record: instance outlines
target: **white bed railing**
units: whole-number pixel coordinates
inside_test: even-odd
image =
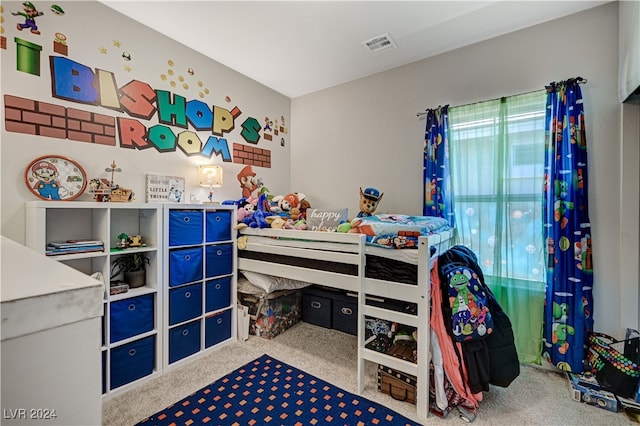
[[[357,364],[358,392],[363,392],[365,385],[365,361],[381,364],[417,378],[416,403],[417,415],[425,419],[428,415],[429,401],[428,387],[429,383],[430,295],[430,270],[437,255],[450,247],[455,239],[455,230],[450,230],[429,236],[418,237],[418,275],[416,285],[369,278],[365,277],[366,257],[366,237],[361,234],[271,229],[242,228],[240,234],[238,247],[244,250],[338,264],[356,265],[358,274],[354,275],[280,263],[276,261],[260,260],[238,256],[238,269],[293,279],[351,291],[358,293],[358,345]],[[407,361],[369,349],[365,347],[365,317],[378,318],[411,326],[417,328],[417,363]],[[409,314],[366,304],[367,295],[413,303],[417,304],[417,314]],[[260,243],[260,239],[252,240],[251,236],[268,237],[277,240],[277,244]],[[436,247],[436,253],[431,256],[430,247]],[[246,241],[240,241],[246,235]]]

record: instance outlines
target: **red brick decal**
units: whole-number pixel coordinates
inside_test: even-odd
[[[251,165],[268,168],[271,168],[271,152],[270,150],[258,148],[237,143],[233,143],[233,162],[247,165]]]
[[[110,116],[48,103],[9,95],[5,95],[5,131],[64,139],[115,146],[116,142],[115,119]]]

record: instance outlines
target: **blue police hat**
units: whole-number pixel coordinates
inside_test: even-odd
[[[368,199],[375,201],[378,201],[380,197],[380,193],[376,188],[370,187],[366,188],[363,192],[363,196]]]

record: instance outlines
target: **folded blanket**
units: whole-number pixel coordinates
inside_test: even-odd
[[[418,236],[424,236],[450,229],[447,219],[430,216],[414,216],[394,214],[380,214],[367,217],[356,218],[351,221],[351,229],[349,232],[359,233],[367,235],[367,243],[379,246],[393,248],[417,248]]]

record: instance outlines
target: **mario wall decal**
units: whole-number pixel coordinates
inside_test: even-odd
[[[250,165],[247,165],[238,173],[237,178],[239,183],[242,190],[242,197],[247,198],[251,196],[255,192],[263,185],[261,179],[256,177],[256,173],[252,169]]]

